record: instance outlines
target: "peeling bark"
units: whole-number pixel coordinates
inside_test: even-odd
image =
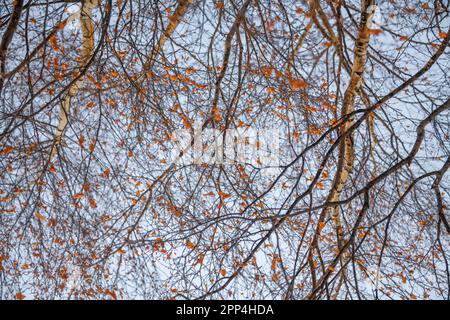
[[[150,55],[145,62],[142,69],[141,73],[138,78],[142,81],[145,79],[145,75],[151,71],[158,55],[160,53],[166,42],[168,40],[179,25],[186,13],[193,0],[179,0],[177,7],[173,15],[169,19],[169,23],[158,40],[157,44],[152,50]],[[137,108],[140,108],[140,105],[143,104],[144,97],[143,97],[145,90],[141,89],[140,85],[136,82],[133,83],[137,91],[137,95],[136,97],[137,103]],[[161,111],[161,115],[163,116]]]
[[[185,15],[190,5],[192,4],[193,0],[179,0],[178,5],[174,13],[174,15],[169,18],[169,23],[165,29],[163,33],[159,39],[157,44],[152,51],[146,62],[144,66],[144,71],[150,71],[152,68],[156,57],[159,53],[163,47],[166,42],[170,37],[178,26]]]
[[[79,68],[81,70],[86,67],[93,54],[95,42],[94,39],[94,25],[92,21],[92,10],[96,8],[101,4],[101,0],[87,0],[83,2],[79,17],[82,34],[82,45]],[[69,86],[68,93],[64,98],[60,106],[59,115],[59,120],[52,147],[50,154],[50,161],[54,158],[58,147],[62,141],[65,129],[68,123],[68,116],[70,109],[71,100],[78,92],[84,81],[84,77],[81,76]]]
[[[344,117],[355,112],[354,102],[363,81],[364,66],[366,61],[367,51],[370,35],[368,26],[369,16],[367,12],[368,7],[375,4],[375,0],[363,0],[361,7],[361,18],[360,25],[354,51],[354,62],[352,67],[350,80],[344,96],[343,105],[341,111],[341,117]],[[354,123],[354,119],[352,116],[340,126],[340,133],[344,138],[339,146],[339,152],[337,168],[333,182],[332,188],[327,198],[327,203],[339,202],[343,190],[352,172],[355,157],[354,152],[353,134],[346,132],[351,128]],[[330,218],[333,224],[336,235],[339,250],[342,250],[342,246],[344,242],[344,237],[340,212],[339,211],[339,206],[334,206],[331,210]],[[312,245],[311,251],[309,257],[309,262],[311,270],[315,270],[313,259],[318,247],[317,241],[321,230],[320,226],[323,222],[328,214],[328,207],[321,212],[319,223]],[[338,295],[341,284],[341,282],[334,295],[334,299]],[[341,276],[345,277],[343,270]],[[316,279],[313,275],[313,283]],[[345,254],[343,260],[347,259]]]
[[[355,111],[354,102],[358,91],[363,81],[364,66],[366,61],[367,53],[367,49],[370,37],[368,25],[369,16],[367,9],[376,2],[372,0],[364,0],[361,7],[362,11],[359,33],[356,42],[354,57],[354,61],[351,74],[350,82],[344,96],[343,106],[341,116],[347,116]],[[342,125],[340,134],[345,136],[339,147],[339,156],[338,165],[332,189],[328,198],[328,202],[337,202],[341,199],[341,194],[352,172],[355,158],[354,151],[353,134],[347,134],[347,130],[354,124],[354,118],[352,117]],[[333,222],[337,238],[339,250],[344,242],[344,238],[339,206],[332,207],[330,218]],[[342,282],[336,291],[334,298],[338,295]],[[343,254],[343,261],[347,260],[348,254]],[[345,274],[343,271],[342,275],[343,279]]]

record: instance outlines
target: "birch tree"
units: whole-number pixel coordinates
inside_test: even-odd
[[[128,0],[36,1],[0,0],[0,299],[443,299],[450,299],[449,240],[450,95],[448,74],[450,30],[449,5],[444,1],[414,1],[172,0],[168,1]]]

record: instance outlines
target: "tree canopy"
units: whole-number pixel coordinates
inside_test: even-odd
[[[0,0],[0,299],[450,299],[449,240],[450,164],[449,1],[298,0]],[[254,155],[233,158],[235,146],[270,153],[273,161],[264,161]],[[188,137],[181,150],[174,139],[178,132]],[[211,135],[194,140],[197,132]],[[201,157],[180,159],[193,152]],[[211,160],[221,154],[223,161]],[[204,156],[209,148],[213,157]]]

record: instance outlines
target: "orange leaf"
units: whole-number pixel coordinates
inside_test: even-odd
[[[36,211],[35,215],[39,220],[43,222],[47,220],[46,219],[41,213],[37,212]]]
[[[422,8],[426,10],[430,9],[430,7],[428,3],[423,3],[422,6]]]
[[[320,222],[319,225],[319,229],[320,231],[324,229],[322,228],[324,228],[326,224],[324,222]]]
[[[72,198],[77,199],[81,199],[83,197],[83,193],[79,193],[73,196],[75,197]]]
[[[55,51],[59,51],[57,40],[57,37],[54,35],[52,35],[49,40],[52,47]]]
[[[270,87],[267,87],[266,91],[269,93],[275,93],[276,90],[275,89],[273,86],[268,86]]]
[[[418,299],[416,298],[418,297],[414,294],[410,294],[410,298],[414,300]]]
[[[79,141],[78,141],[81,148],[84,149],[84,146],[85,138],[82,134],[79,138]]]
[[[402,283],[406,283],[407,281],[406,277],[403,275],[401,275]]]
[[[440,32],[439,35],[439,37],[443,39],[447,37],[447,33],[445,32]]]
[[[92,208],[97,208],[97,205],[94,199],[90,197],[89,198],[89,203]]]
[[[379,29],[370,29],[369,28],[368,33],[375,36],[381,35],[379,34],[383,33],[383,30]]]
[[[3,155],[7,154],[13,151],[15,148],[11,146],[6,146],[5,148],[0,151],[0,154]]]
[[[15,295],[16,299],[22,300],[25,299],[25,295],[22,293],[18,293]]]
[[[88,192],[90,188],[90,184],[88,183],[84,183],[83,186],[83,191],[87,193]]]
[[[273,72],[273,68],[269,66],[270,67],[265,67],[261,68],[261,71],[264,76],[268,78],[271,77],[271,76]]]
[[[220,113],[219,112],[215,112],[214,115],[214,121],[219,122],[222,120],[222,117]]]
[[[227,199],[227,198],[231,197],[231,195],[227,193],[221,192],[220,191],[218,192],[219,196],[223,199]]]
[[[195,244],[193,243],[189,240],[187,240],[186,243],[187,247],[192,250],[193,249],[195,248]]]
[[[306,88],[308,84],[304,81],[299,79],[290,79],[289,82],[290,85],[293,90],[298,90]]]
[[[184,115],[182,115],[183,122],[183,126],[187,129],[191,129],[192,127],[192,126],[188,117]]]
[[[277,262],[276,258],[275,257],[272,261],[271,265],[271,269],[274,271],[276,270]]]
[[[106,290],[105,293],[106,294],[110,296],[110,298],[111,296],[113,300],[117,300],[117,297],[114,291],[108,290]]]
[[[55,227],[57,223],[56,219],[52,218],[49,220],[49,226],[53,228]]]
[[[279,275],[278,274],[274,274],[272,277],[272,280],[275,282],[277,282],[279,278]]]

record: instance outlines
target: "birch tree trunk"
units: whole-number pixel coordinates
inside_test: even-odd
[[[166,42],[170,37],[176,29],[185,15],[187,11],[193,0],[179,0],[178,5],[173,15],[169,19],[169,23],[165,29],[163,33],[159,39],[157,44],[152,51],[146,62],[144,67],[144,71],[150,71],[152,68],[156,57],[159,53],[163,47]]]
[[[79,16],[80,26],[82,34],[82,44],[79,68],[80,71],[86,67],[93,54],[95,42],[94,35],[94,25],[92,19],[92,10],[96,8],[101,4],[101,0],[86,0],[83,1]],[[84,81],[84,76],[81,76],[69,86],[67,95],[64,98],[60,105],[59,116],[59,120],[52,147],[49,160],[52,161],[56,154],[58,147],[61,143],[68,123],[68,118],[72,98],[77,94]]]
[[[338,163],[331,190],[327,198],[327,203],[335,203],[340,201],[342,192],[352,172],[355,160],[353,134],[347,132],[355,122],[353,117],[346,118],[355,111],[354,101],[363,81],[364,66],[366,61],[368,44],[370,36],[368,23],[370,17],[367,9],[376,2],[372,0],[363,0],[361,4],[361,17],[358,34],[355,44],[354,55],[354,60],[351,72],[350,80],[344,95],[343,104],[341,110],[341,117],[345,119],[340,128],[340,135],[344,137],[341,141],[339,148]],[[317,244],[317,240],[320,233],[323,222],[329,213],[336,234],[338,249],[341,250],[342,246],[345,241],[343,231],[341,215],[338,204],[331,208],[331,213],[328,212],[329,208],[325,208],[320,215],[318,227],[312,245],[310,257],[310,266],[312,270],[316,267],[312,260],[314,255],[318,251]],[[345,271],[343,267],[341,273],[341,278],[336,290],[332,298],[336,298],[345,279]],[[341,266],[344,266],[345,262],[348,258],[348,254],[342,254]]]

